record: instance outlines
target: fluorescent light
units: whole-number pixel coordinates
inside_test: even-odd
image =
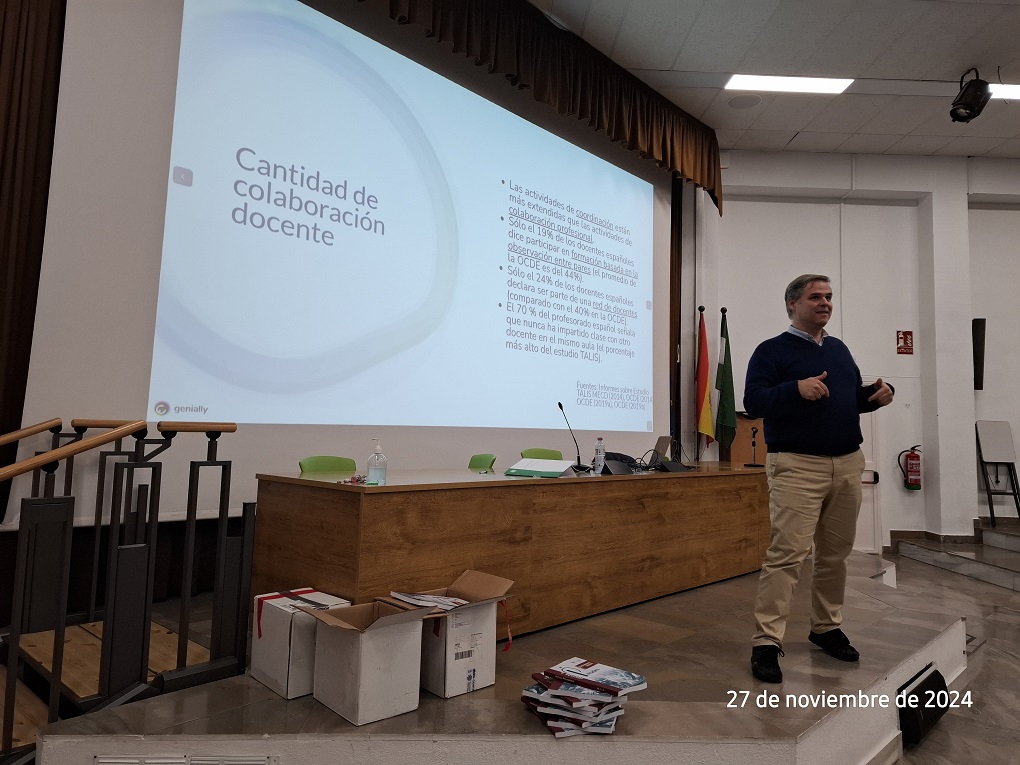
[[[1020,100],[1020,84],[1012,84],[990,83],[991,98],[1012,99]]]
[[[744,90],[835,94],[843,92],[853,81],[852,79],[839,79],[810,77],[765,76],[734,74],[726,85],[725,89],[735,89]]]

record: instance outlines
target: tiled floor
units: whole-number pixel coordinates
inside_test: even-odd
[[[518,701],[531,673],[575,654],[640,671],[648,677],[649,689],[634,696],[615,733],[602,747],[624,742],[666,741],[678,757],[691,742],[711,740],[735,747],[746,741],[771,742],[802,739],[817,730],[826,713],[818,709],[780,710],[734,709],[726,706],[736,690],[757,694],[768,687],[752,679],[749,670],[750,609],[758,577],[749,575],[514,639],[511,651],[498,653],[496,685],[446,701],[424,694],[418,711],[356,729],[309,697],[286,702],[246,676],[56,724],[44,736],[55,744],[73,742],[76,752],[91,747],[90,736],[127,737],[129,742],[159,741],[177,751],[188,736],[206,736],[213,740],[255,734],[296,747],[312,742],[360,741],[471,736],[509,746],[511,736],[524,747],[531,740],[584,746],[555,750],[573,756],[591,750],[577,739],[554,741]],[[862,653],[862,662],[848,665],[823,655],[806,642],[808,601],[806,587],[797,594],[786,645],[784,694],[868,688],[920,644],[965,615],[967,632],[977,638],[967,674],[974,706],[948,713],[924,741],[901,760],[912,765],[975,763],[1020,765],[1020,732],[1016,723],[1020,677],[1020,594],[908,560],[897,560],[897,590],[868,577],[879,570],[874,556],[854,555],[844,627]],[[44,742],[43,765],[78,762],[72,758],[48,757]],[[728,761],[762,762],[750,748],[746,760],[731,756]],[[829,762],[847,762],[834,752]]]

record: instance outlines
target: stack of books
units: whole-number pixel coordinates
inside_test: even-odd
[[[587,734],[609,734],[614,732],[617,719],[624,714],[624,706],[630,694],[647,688],[646,679],[640,674],[575,657],[531,676],[535,683],[522,690],[522,702],[538,717],[556,737],[563,737]]]

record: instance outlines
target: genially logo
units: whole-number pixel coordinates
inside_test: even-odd
[[[208,407],[200,405],[183,405],[179,406],[174,406],[173,411],[175,414],[180,413],[197,413],[204,414],[208,411]]]
[[[158,401],[154,407],[154,411],[157,415],[162,416],[166,415],[170,411],[170,406],[168,402],[162,401]]]

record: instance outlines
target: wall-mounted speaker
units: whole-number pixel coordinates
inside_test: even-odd
[[[972,323],[973,359],[974,371],[974,390],[983,390],[985,347],[986,318],[973,318]]]

